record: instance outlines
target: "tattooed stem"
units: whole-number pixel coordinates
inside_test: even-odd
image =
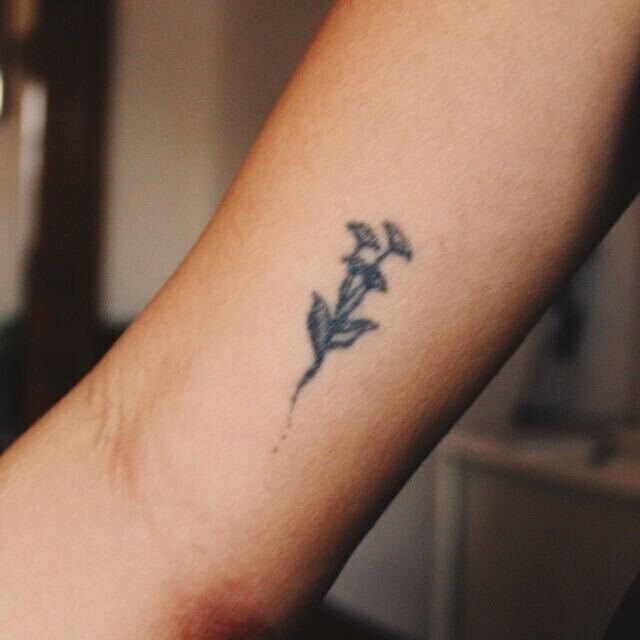
[[[375,263],[377,265],[379,265],[384,259],[390,255],[391,255],[392,251],[389,247],[388,249],[383,252],[376,258]]]
[[[335,315],[337,320],[344,318],[350,314],[362,301],[367,291],[366,286],[361,284],[354,289],[352,294],[342,304],[337,305]]]
[[[317,372],[320,368],[322,363],[322,359],[317,359],[313,364],[305,373],[298,383],[294,392],[291,399],[291,403],[292,407],[295,406],[298,396],[303,387],[315,376]]]

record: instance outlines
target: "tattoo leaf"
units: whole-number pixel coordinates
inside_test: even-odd
[[[350,346],[362,335],[367,332],[377,329],[379,325],[372,321],[365,319],[356,319],[354,320],[343,320],[338,326],[329,344],[329,348],[342,348]]]
[[[366,319],[346,319],[337,326],[337,332],[342,333],[354,331],[358,331],[362,333],[380,328],[376,322]]]
[[[312,306],[308,316],[307,324],[317,362],[322,360],[331,336],[331,314],[328,305],[322,296],[314,291]]]
[[[346,348],[352,346],[361,334],[357,333],[353,333],[348,335],[337,335],[333,338],[329,344],[331,349],[342,348]]]

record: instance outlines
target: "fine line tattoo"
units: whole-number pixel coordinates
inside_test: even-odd
[[[411,261],[413,253],[409,241],[396,224],[385,220],[383,224],[384,234],[384,244],[369,224],[361,222],[349,222],[346,227],[353,233],[356,242],[354,251],[341,259],[346,263],[347,273],[340,286],[336,306],[332,312],[326,300],[317,292],[312,292],[312,305],[307,317],[307,327],[314,354],[314,361],[299,380],[291,397],[287,425],[287,430],[291,425],[293,411],[301,391],[315,376],[321,367],[328,353],[332,350],[351,347],[364,334],[376,329],[380,326],[370,319],[354,317],[354,313],[369,291],[387,292],[387,281],[381,270],[382,262],[390,256],[395,255]],[[286,431],[281,437],[286,439]]]

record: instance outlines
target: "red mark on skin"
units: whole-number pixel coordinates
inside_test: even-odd
[[[224,595],[220,597],[206,595],[177,598],[179,604],[175,604],[167,625],[161,632],[161,636],[179,640],[276,640],[280,635],[270,626],[264,622],[246,602],[240,586],[229,580],[224,586]],[[218,585],[215,592],[220,593],[220,585]]]

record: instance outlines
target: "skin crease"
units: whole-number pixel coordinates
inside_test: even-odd
[[[638,64],[640,57],[640,14],[636,0],[568,0],[560,3],[447,0],[338,1],[267,122],[226,197],[182,265],[93,372],[0,459],[0,628],[7,637],[23,640],[140,640],[275,637],[322,596],[359,540],[406,479],[501,366],[564,283],[620,214],[638,188]],[[357,311],[380,326],[347,349],[329,355],[297,400],[293,426],[276,455],[272,449],[286,423],[293,389],[314,359],[306,322],[313,290],[333,300],[346,271],[340,259],[351,240],[345,224],[358,220],[379,229],[391,219],[412,243],[413,259],[384,262],[389,291],[367,297]]]

